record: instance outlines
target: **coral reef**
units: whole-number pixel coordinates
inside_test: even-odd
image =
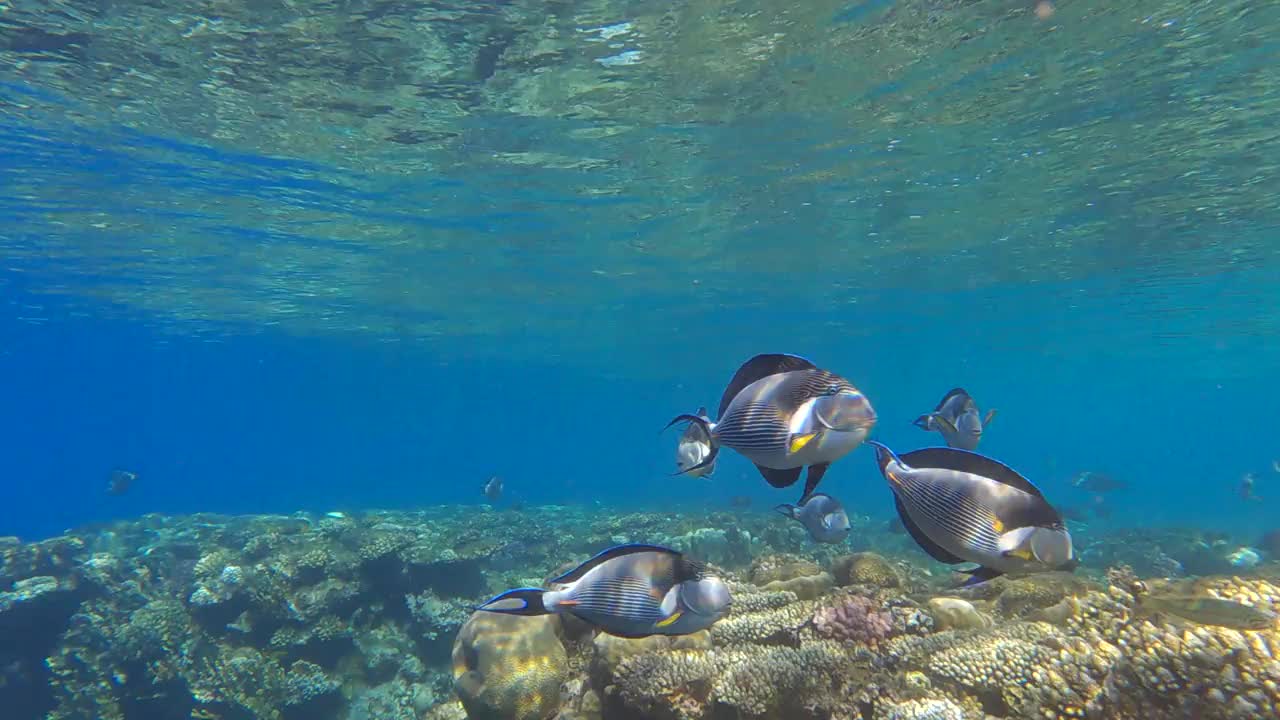
[[[75,719],[378,720],[762,720],[767,719],[950,720],[1087,718],[1091,720],[1233,720],[1280,716],[1280,626],[1254,630],[1199,624],[1150,609],[1142,601],[1147,594],[1173,592],[1225,599],[1275,612],[1280,608],[1280,586],[1263,562],[1250,573],[1191,578],[1116,566],[1102,578],[1093,567],[958,587],[921,557],[896,553],[897,537],[865,533],[866,551],[850,554],[811,545],[767,513],[684,515],[636,513],[616,515],[559,507],[510,511],[438,509],[423,512],[281,517],[152,516],[35,543],[0,537],[0,700],[9,718]],[[733,593],[732,611],[709,630],[685,637],[620,638],[599,634],[573,617],[514,617],[471,612],[478,601],[508,587],[535,584],[613,543],[639,540],[706,550]],[[1145,533],[1146,549],[1188,559],[1187,547],[1240,548],[1228,539]],[[716,526],[734,526],[733,533],[706,532]]]

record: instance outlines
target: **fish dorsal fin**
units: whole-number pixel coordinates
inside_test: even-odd
[[[756,465],[759,471],[767,482],[772,486],[776,488],[783,488],[788,487],[798,481],[802,468],[798,467],[789,469],[774,469]]]
[[[972,452],[955,448],[943,447],[932,447],[913,451],[900,456],[902,462],[914,468],[941,468],[974,474],[1016,488],[1043,500],[1043,496],[1040,490],[1024,477],[1009,467],[991,458]]]
[[[549,581],[550,584],[566,584],[578,580],[588,572],[603,563],[610,560],[628,555],[646,552],[656,552],[669,554],[682,559],[681,553],[666,547],[644,544],[627,544],[613,547],[602,551],[573,569]]]
[[[939,411],[946,405],[948,401],[957,396],[969,396],[966,390],[960,387],[956,387],[947,392],[939,402],[935,408],[935,412]]]
[[[904,526],[910,535],[923,550],[937,561],[947,564],[953,564],[965,561],[961,558],[957,557],[935,543],[923,533],[908,514],[901,500],[895,491],[894,498],[897,511]]]
[[[726,408],[743,388],[767,376],[790,371],[817,368],[814,364],[799,356],[788,354],[760,354],[746,361],[737,371],[726,387],[718,409],[717,418],[723,418]]]

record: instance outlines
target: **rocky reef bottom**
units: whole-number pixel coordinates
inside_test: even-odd
[[[1084,565],[1075,572],[996,580],[961,590],[951,569],[933,563],[882,521],[858,520],[848,545],[816,546],[798,526],[770,512],[610,513],[591,507],[545,507],[498,511],[471,506],[408,512],[247,517],[151,515],[33,543],[0,537],[0,706],[6,719],[94,720],[412,720],[458,718],[477,720],[731,720],[735,719],[988,720],[992,718],[1247,719],[1280,717],[1280,625],[1251,629],[1199,623],[1144,609],[1142,596],[1165,586],[1280,612],[1280,563],[1224,537],[1187,529],[1078,535]],[[516,617],[470,612],[477,602],[510,587],[535,585],[606,547],[626,542],[664,543],[706,561],[728,581],[734,597],[732,612],[708,631],[680,638],[622,639],[596,633],[571,617]]]

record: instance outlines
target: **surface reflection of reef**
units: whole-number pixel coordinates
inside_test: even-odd
[[[1081,537],[1087,564],[1074,574],[1053,573],[956,590],[951,572],[926,560],[878,521],[857,520],[849,545],[813,546],[799,527],[766,513],[607,514],[570,507],[475,513],[441,506],[423,512],[240,517],[156,515],[29,544],[0,538],[0,700],[15,718],[253,718],[334,720],[452,718],[537,720],[783,718],[860,718],[864,720],[1023,718],[1259,718],[1280,714],[1280,629],[1239,630],[1142,610],[1142,597],[1170,586],[1271,611],[1280,609],[1280,568],[1273,557],[1246,571],[1229,559],[1240,551],[1228,538],[1174,530]],[[630,640],[597,634],[570,616],[523,618],[470,613],[474,604],[507,587],[541,585],[558,570],[612,544],[641,541],[665,544],[706,560],[731,583],[734,610],[709,630],[685,637]],[[1199,579],[1157,577],[1194,568],[1225,573]]]

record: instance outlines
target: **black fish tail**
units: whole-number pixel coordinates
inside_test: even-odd
[[[775,506],[774,510],[791,519],[795,519],[796,506],[789,504],[780,504]]]
[[[544,605],[543,596],[545,590],[538,588],[517,588],[501,593],[475,609],[475,610],[514,615],[529,616],[544,615],[550,612]],[[523,602],[521,606],[509,608],[492,607],[498,603],[515,600]]]
[[[719,448],[711,431],[710,423],[705,417],[689,414],[681,414],[672,419],[663,429],[664,431],[679,422],[685,421],[699,425],[709,439],[710,452],[706,458],[698,464],[672,474],[677,476],[710,466],[714,463],[718,455]]]
[[[813,493],[822,479],[831,463],[823,463],[808,466],[804,491],[799,502],[803,505]]]
[[[875,449],[878,466],[883,474],[888,464],[896,459],[896,454],[884,444],[873,440],[868,440],[867,443]]]

